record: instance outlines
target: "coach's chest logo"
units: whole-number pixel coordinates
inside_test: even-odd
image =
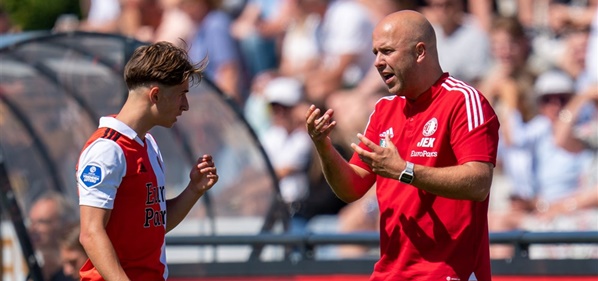
[[[434,146],[435,138],[429,137],[431,136],[435,133],[438,127],[438,122],[436,118],[432,118],[424,125],[422,133],[424,137],[418,142],[416,146],[419,147],[430,148]]]
[[[430,136],[435,133],[438,127],[438,122],[436,118],[433,118],[429,120],[424,126],[422,134],[426,137]]]

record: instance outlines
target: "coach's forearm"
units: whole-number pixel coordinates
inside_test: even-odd
[[[323,174],[331,188],[338,198],[348,203],[355,201],[362,197],[374,183],[375,176],[368,176],[367,171],[355,166],[349,164],[333,146],[330,139],[327,138],[314,144],[318,153],[322,167]]]
[[[493,169],[493,165],[489,163],[475,162],[470,162],[457,166],[438,168],[416,165],[414,170],[415,178],[411,185],[434,194],[448,198],[477,201],[484,201],[488,196],[492,181]]]

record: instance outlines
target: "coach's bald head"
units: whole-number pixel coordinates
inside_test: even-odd
[[[428,20],[420,13],[410,10],[405,10],[389,14],[378,23],[373,32],[373,50],[377,57],[375,65],[378,70],[387,83],[392,93],[403,95],[414,99],[422,92],[428,89],[443,73],[439,63],[434,29]],[[391,73],[397,76],[398,82],[390,84],[389,78]],[[380,55],[381,51],[387,52],[391,50],[388,55],[384,54]]]

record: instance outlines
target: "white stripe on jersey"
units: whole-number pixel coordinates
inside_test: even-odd
[[[363,135],[365,135],[369,126],[371,119],[375,111],[375,108],[370,114],[368,118],[368,120],[364,129]],[[375,104],[376,105],[382,100],[394,100],[392,99],[399,97],[396,95],[393,95],[389,96],[384,96],[379,99]],[[400,97],[403,98],[405,97]]]
[[[463,94],[465,98],[465,102],[468,121],[468,130],[470,131],[479,126],[484,122],[484,118],[482,110],[481,101],[479,96],[480,94],[476,89],[462,82],[451,77],[450,77],[443,82],[442,87],[450,91],[459,91]]]
[[[483,115],[482,109],[482,105],[480,97],[481,93],[478,92],[475,88],[470,85],[469,85],[462,81],[458,80],[453,77],[449,77],[450,80],[471,90],[470,94],[471,93],[475,100],[475,105],[477,108],[477,112],[479,113],[480,123],[481,124],[485,122],[484,113]]]

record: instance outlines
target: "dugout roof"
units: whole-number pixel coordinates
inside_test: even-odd
[[[76,202],[75,165],[81,148],[88,137],[97,127],[99,116],[117,113],[125,100],[127,92],[122,76],[123,67],[133,50],[144,43],[129,38],[113,35],[80,32],[56,34],[38,32],[0,37],[0,148],[3,152],[8,179],[24,218],[33,201],[46,190],[57,190]],[[229,100],[205,77],[201,84],[192,87],[188,96],[191,110],[182,115],[172,129],[156,128],[152,131],[161,149],[166,165],[168,198],[177,195],[187,185],[189,169],[198,156],[208,153],[213,155],[220,175],[219,182],[192,211],[187,219],[198,222],[185,232],[203,235],[230,234],[253,234],[273,228],[273,222],[278,219],[287,220],[288,214],[282,206],[278,194],[277,181],[259,143],[233,102]],[[230,228],[237,221],[243,222],[243,227]]]

